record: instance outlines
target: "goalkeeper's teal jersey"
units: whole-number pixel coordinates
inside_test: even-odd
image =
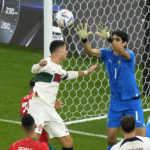
[[[115,99],[120,101],[132,99],[136,99],[140,95],[140,91],[139,90],[136,82],[134,70],[135,66],[134,57],[135,59],[135,54],[130,50],[126,49],[126,50],[130,55],[130,59],[128,60],[125,59],[119,55],[114,55],[112,49],[100,49],[101,55],[101,57],[104,62],[108,75],[110,84],[111,92],[111,96]]]

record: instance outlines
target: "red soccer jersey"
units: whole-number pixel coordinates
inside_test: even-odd
[[[21,105],[20,112],[23,117],[25,114],[27,114],[27,112],[29,108],[29,101],[32,97],[33,96],[33,92],[32,92],[28,95],[27,95],[21,99]]]
[[[26,138],[22,139],[12,144],[10,148],[8,149],[11,150],[49,150],[49,146],[48,148],[47,144],[44,143],[36,140],[36,139],[29,138]]]
[[[32,92],[28,95],[27,95],[21,99],[21,105],[20,112],[23,117],[26,113],[27,114],[29,107],[29,101],[32,97],[33,96],[33,92]],[[48,135],[46,131],[43,129],[40,137],[39,141],[44,142],[48,144],[49,143],[48,139]]]

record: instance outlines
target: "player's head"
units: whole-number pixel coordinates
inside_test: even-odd
[[[33,88],[35,85],[35,79],[33,77],[30,81],[30,90],[33,90]]]
[[[62,58],[62,61],[66,59],[67,55],[67,45],[64,41],[60,40],[55,40],[51,42],[50,46],[49,50],[50,48],[50,52],[52,56],[55,52],[55,55],[57,52],[58,56],[58,58],[59,56],[61,60]]]
[[[30,114],[26,114],[22,117],[21,124],[22,122],[22,127],[25,132],[34,132],[35,126],[35,122],[33,118]]]
[[[124,133],[130,133],[134,131],[135,129],[135,118],[134,120],[133,116],[128,115],[128,116],[123,117],[120,122],[121,128],[122,129]]]
[[[112,39],[118,41],[116,42],[121,42],[119,43],[123,44],[124,47],[126,47],[128,42],[128,36],[124,31],[116,30],[117,31],[113,31],[112,34]]]

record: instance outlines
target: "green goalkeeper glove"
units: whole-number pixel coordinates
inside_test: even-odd
[[[101,32],[96,32],[97,35],[102,37],[103,38],[107,39],[111,44],[112,40],[112,39],[108,31],[108,28],[101,24],[97,25],[99,26],[96,25],[97,29]]]
[[[83,43],[87,42],[87,40],[88,36],[93,34],[93,32],[87,32],[87,24],[83,25],[81,22],[80,26],[81,26],[80,28],[78,24],[76,29],[74,29],[80,38]]]

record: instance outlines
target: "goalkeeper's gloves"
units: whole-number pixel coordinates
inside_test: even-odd
[[[97,35],[102,37],[103,38],[107,39],[110,43],[113,41],[108,31],[108,28],[101,24],[97,25],[96,24],[97,29],[101,32],[96,32]]]
[[[84,26],[81,22],[80,26],[80,28],[78,24],[76,29],[74,29],[80,38],[83,43],[87,42],[87,40],[88,36],[93,34],[93,32],[87,32],[87,26],[86,22]]]

